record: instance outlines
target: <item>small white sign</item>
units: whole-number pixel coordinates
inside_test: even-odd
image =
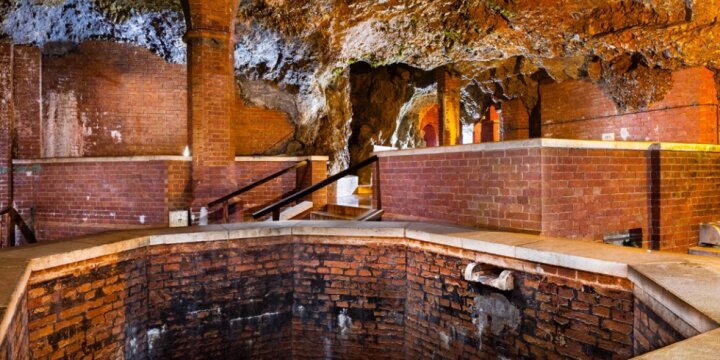
[[[605,141],[615,141],[615,134],[613,133],[603,133],[602,136],[602,140]]]
[[[182,210],[177,211],[169,211],[169,227],[184,227],[189,226],[189,222],[188,211]]]

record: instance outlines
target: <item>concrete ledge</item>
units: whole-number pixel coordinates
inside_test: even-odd
[[[158,245],[232,240],[297,241],[296,236],[326,238],[334,243],[361,244],[369,242],[427,247],[427,249],[444,249],[459,254],[468,251],[482,255],[490,255],[510,259],[514,259],[630,279],[634,283],[636,296],[654,309],[662,317],[669,321],[680,320],[688,326],[679,328],[682,333],[688,335],[707,332],[717,328],[720,321],[720,259],[672,253],[655,252],[573,240],[550,238],[535,235],[481,230],[466,227],[412,222],[286,221],[209,226],[205,227],[149,229],[113,232],[75,238],[70,240],[0,250],[0,317],[0,338],[4,338],[32,272],[112,254]],[[699,335],[701,339],[720,339],[720,333],[712,336]],[[682,351],[673,344],[672,351]]]
[[[16,159],[13,160],[13,164],[21,165],[34,164],[78,163],[138,162],[163,161],[176,161],[191,162],[192,158],[183,156],[165,155],[160,155],[156,156],[139,156],[117,157],[83,157],[61,158]],[[244,157],[236,157],[235,162],[297,162],[305,160],[314,161],[329,161],[329,157],[325,156],[248,156]]]
[[[373,154],[381,158],[385,157],[442,154],[446,154],[466,152],[517,150],[539,148],[563,148],[605,150],[625,150],[644,151],[651,150],[674,151],[707,152],[720,152],[720,145],[672,143],[617,141],[576,140],[564,139],[537,138],[536,139],[462,145],[386,151],[380,151]]]
[[[84,157],[62,158],[51,158],[29,159],[14,159],[12,164],[45,164],[68,163],[96,163],[119,162],[139,162],[162,161],[185,161],[190,162],[191,158],[180,156],[130,156],[128,157]]]
[[[314,161],[329,161],[329,156],[242,156],[240,157],[235,157],[235,162],[297,162],[305,160]]]

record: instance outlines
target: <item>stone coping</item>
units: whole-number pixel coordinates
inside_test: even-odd
[[[386,157],[420,155],[447,154],[465,152],[495,151],[529,149],[534,148],[563,148],[605,150],[629,150],[642,151],[653,150],[699,152],[720,152],[720,145],[693,144],[679,143],[655,142],[613,141],[578,140],[543,138],[535,139],[472,144],[424,148],[382,151],[372,153],[382,158]]]
[[[44,164],[67,163],[94,163],[117,162],[139,162],[162,161],[192,161],[191,157],[164,155],[158,156],[139,156],[117,157],[82,157],[60,158],[19,159],[14,159],[12,164]],[[329,161],[329,156],[243,156],[234,158],[236,162],[297,162],[305,160],[314,161]]]
[[[295,235],[364,238],[393,238],[408,245],[419,243],[480,252],[494,255],[629,279],[633,282],[636,291],[669,309],[673,315],[690,325],[700,336],[654,352],[660,354],[673,354],[679,351],[698,351],[698,356],[703,349],[696,342],[715,342],[713,346],[720,347],[720,330],[715,331],[720,321],[720,259],[675,253],[658,252],[573,240],[552,238],[535,235],[481,230],[467,227],[415,222],[294,221],[251,223],[182,228],[169,228],[111,232],[76,238],[64,241],[44,243],[0,250],[0,317],[0,339],[4,338],[32,272],[121,252],[155,245],[263,238]]]

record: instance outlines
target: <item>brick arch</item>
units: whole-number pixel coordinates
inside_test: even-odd
[[[423,133],[423,137],[426,143],[426,146],[431,147],[438,146],[439,142],[438,136],[439,122],[439,106],[436,102],[428,105],[421,109],[418,114],[419,128]]]

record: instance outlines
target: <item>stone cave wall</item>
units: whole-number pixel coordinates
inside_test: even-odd
[[[143,358],[310,358],[325,357],[377,359],[433,358],[475,358],[516,357],[629,358],[633,353],[633,287],[627,280],[415,242],[400,246],[399,239],[382,238],[364,239],[301,236],[153,246],[32,273],[27,292],[28,310],[19,309],[18,314],[29,314],[29,355],[36,358],[93,354],[97,356]],[[485,261],[515,270],[516,290],[504,292],[466,282],[462,277],[463,268],[471,261]]]
[[[365,62],[352,65],[350,73],[351,87],[352,119],[351,125],[352,133],[349,142],[351,166],[368,158],[373,151],[373,145],[388,146],[398,148],[412,148],[425,146],[420,126],[420,112],[425,108],[437,103],[437,82],[434,71],[427,72],[404,65],[396,65],[374,68]],[[369,181],[368,174],[363,174],[363,180]]]

